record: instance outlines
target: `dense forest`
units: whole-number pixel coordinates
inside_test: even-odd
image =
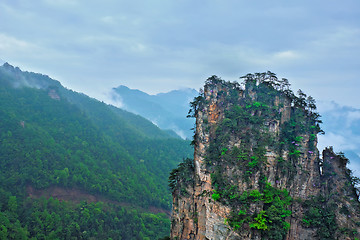
[[[0,208],[0,239],[156,239],[168,235],[170,223],[167,214],[170,210],[170,194],[167,188],[167,178],[169,171],[185,158],[190,156],[192,152],[189,142],[180,139],[162,130],[143,118],[69,90],[64,88],[57,82],[44,75],[26,72],[5,63],[0,69]],[[74,201],[66,201],[45,194],[55,187],[74,192],[83,192],[97,200],[91,200],[74,196]],[[28,189],[34,189],[38,194],[30,194]]]

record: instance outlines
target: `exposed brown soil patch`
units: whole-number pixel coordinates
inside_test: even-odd
[[[52,197],[61,201],[67,201],[75,203],[80,203],[81,201],[85,201],[89,203],[96,202],[101,202],[113,204],[118,206],[129,207],[135,207],[138,209],[149,212],[157,214],[158,213],[165,213],[169,218],[171,213],[168,210],[151,206],[147,209],[144,209],[129,203],[110,200],[102,196],[90,194],[84,191],[74,188],[68,189],[56,186],[54,186],[44,189],[36,189],[29,185],[26,188],[27,195],[31,198],[36,199],[43,197],[48,198]]]

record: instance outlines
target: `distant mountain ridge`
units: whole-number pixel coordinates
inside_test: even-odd
[[[161,93],[154,95],[150,95],[144,92],[121,85],[121,86],[112,89],[111,96],[113,101],[118,103],[123,109],[141,115],[154,123],[162,129],[170,129],[176,132],[180,137],[190,139],[192,138],[193,133],[192,129],[194,125],[193,119],[188,119],[186,118],[189,108],[189,104],[198,93],[196,90],[188,88],[178,90],[174,90],[166,93]]]

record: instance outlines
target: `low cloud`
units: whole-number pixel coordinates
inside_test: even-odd
[[[359,121],[360,121],[360,110],[353,110],[355,111],[348,112],[346,120],[347,126],[350,127],[354,122]]]
[[[37,46],[29,42],[15,38],[15,37],[0,33],[0,50],[3,54],[8,53],[14,54],[18,53],[24,53],[22,54],[37,52],[41,49]]]
[[[43,0],[44,3],[48,5],[59,7],[60,6],[73,7],[79,4],[79,1],[77,0]]]
[[[124,109],[126,108],[123,102],[123,101],[122,97],[118,94],[114,93],[116,92],[110,91],[112,92],[106,93],[104,95],[103,101],[108,104],[110,104],[116,107]]]
[[[318,138],[319,141],[318,146],[320,150],[324,149],[325,147],[332,146],[334,147],[335,151],[338,151],[355,150],[359,149],[360,143],[360,139],[359,141],[358,136],[346,136],[330,132],[328,132],[324,135],[319,135]]]

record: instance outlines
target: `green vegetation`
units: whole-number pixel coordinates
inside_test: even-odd
[[[303,204],[306,210],[305,215],[302,221],[303,221],[304,226],[318,229],[317,230],[317,237],[320,239],[335,239],[335,233],[338,229],[335,219],[335,214],[334,210],[336,209],[336,203],[332,202],[333,203],[328,204],[328,200],[327,200],[322,196],[317,196],[319,197],[314,197],[310,200],[306,200]]]
[[[316,229],[316,233],[319,239],[340,239],[339,234],[342,240],[346,238],[352,239],[356,239],[359,235],[357,228],[360,224],[359,222],[355,222],[353,216],[359,214],[359,197],[357,187],[359,180],[358,178],[353,176],[351,171],[345,165],[350,161],[341,152],[337,154],[333,152],[332,146],[323,151],[323,161],[321,162],[323,174],[322,175],[322,185],[328,190],[319,195],[307,200],[302,203],[305,213],[302,220],[304,227]],[[351,224],[343,225],[339,216],[350,220],[353,224],[351,229]],[[338,189],[339,185],[342,189],[340,194]],[[338,169],[345,170],[342,174]]]
[[[140,239],[155,239],[168,235],[170,223],[167,216],[150,214],[148,209],[153,208],[166,212],[170,210],[171,196],[167,186],[167,174],[185,157],[190,156],[192,151],[188,141],[174,138],[144,119],[77,93],[65,89],[57,82],[43,75],[25,72],[9,67],[0,67],[0,212],[0,235],[8,238],[23,239],[35,237],[39,239],[87,239],[91,238],[104,239]],[[100,196],[110,202],[98,207],[89,203],[81,206],[75,203],[58,203],[45,208],[41,202],[51,200],[47,199],[37,200],[28,198],[27,189],[28,185],[43,192],[54,186],[64,189],[77,189],[95,196]],[[48,218],[55,218],[56,222],[57,229],[47,229]],[[23,80],[42,88],[40,89],[19,86]],[[80,213],[83,206],[89,211],[87,219]],[[49,97],[50,91],[59,96],[54,98]],[[107,224],[100,223],[95,227],[96,221],[103,221]],[[120,232],[124,234],[119,237],[114,236]]]
[[[32,89],[0,89],[0,101],[2,108],[0,114],[1,141],[0,154],[3,187],[14,192],[13,185],[20,186],[16,189],[21,193],[27,183],[37,188],[45,188],[57,184],[68,188],[75,187],[86,190],[94,194],[98,193],[118,201],[135,202],[141,206],[153,206],[170,208],[170,198],[163,198],[166,188],[166,174],[181,158],[183,154],[190,154],[191,149],[186,146],[187,142],[176,139],[153,139],[137,136],[128,129],[121,131],[121,125],[114,129],[113,136],[106,134],[76,107],[65,101],[50,100],[45,92]],[[162,182],[157,179],[152,174],[163,177]],[[25,122],[24,127],[20,126],[21,121]],[[144,197],[144,194],[151,197]]]
[[[282,190],[273,187],[265,179],[265,182],[261,183],[261,189],[255,189],[248,191],[244,191],[240,194],[239,189],[235,186],[226,186],[223,191],[216,190],[216,199],[212,196],[214,200],[222,202],[224,204],[232,206],[232,212],[230,216],[227,220],[227,222],[233,229],[238,230],[244,229],[244,226],[260,230],[264,239],[283,239],[291,225],[285,219],[291,215],[289,208],[292,200],[286,189]],[[253,212],[254,206],[262,206],[262,210],[258,212]]]
[[[28,198],[22,202],[23,207],[16,203],[4,205],[0,214],[0,223],[1,227],[0,234],[0,239],[95,239],[156,239],[168,235],[168,230],[165,226],[169,226],[170,221],[165,214],[156,214],[148,213],[113,205],[105,204],[101,202],[95,203],[89,203],[83,202],[76,204],[61,201],[51,198],[48,199],[42,198],[35,200]],[[9,201],[14,198],[14,196],[10,196]]]
[[[195,171],[194,163],[193,159],[188,158],[183,160],[183,162],[179,164],[177,168],[173,169],[170,174],[168,182],[169,182],[169,186],[173,193],[176,189],[180,189],[180,194],[183,195],[188,195],[187,188],[193,185],[195,181],[194,180],[194,169]]]
[[[221,197],[219,193],[215,191],[212,195],[212,199],[215,201],[218,201],[220,198]]]

